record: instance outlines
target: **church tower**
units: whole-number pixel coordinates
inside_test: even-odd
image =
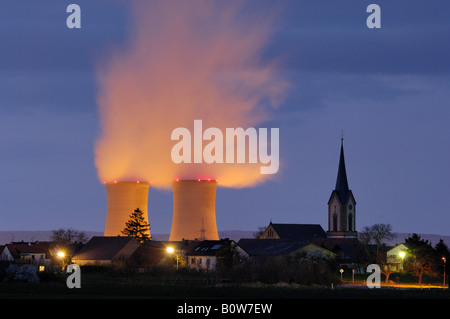
[[[341,145],[340,156],[337,179],[335,188],[332,192],[328,202],[328,225],[327,238],[357,238],[356,223],[356,202],[351,190],[349,189],[345,165],[343,143],[343,138],[341,138]]]

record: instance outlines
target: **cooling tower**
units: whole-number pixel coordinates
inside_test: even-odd
[[[138,208],[142,211],[146,222],[148,223],[148,205],[149,183],[143,182],[112,182],[106,183],[107,203],[107,213],[104,236],[116,236],[120,235],[123,236],[122,232],[126,226],[126,223],[129,219],[131,214]]]
[[[179,180],[173,182],[173,215],[172,226],[169,241],[192,240],[197,239],[204,240],[219,240],[216,222],[215,209],[215,200],[217,181],[201,180]]]

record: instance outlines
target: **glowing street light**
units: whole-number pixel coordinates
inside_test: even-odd
[[[61,263],[62,270],[64,270],[65,266],[65,259],[66,255],[64,251],[61,250],[56,253],[56,256],[60,259]]]
[[[402,261],[402,270],[404,270],[403,267],[404,269],[403,265],[404,267],[403,260],[404,262],[405,252],[404,251],[400,251],[399,255]]]
[[[173,254],[175,251],[173,247],[168,247],[167,250],[168,253]],[[177,271],[178,269],[178,253],[176,253]]]

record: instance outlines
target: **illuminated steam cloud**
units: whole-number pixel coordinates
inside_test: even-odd
[[[98,79],[99,85],[98,102],[101,121],[102,134],[96,144],[95,152],[99,178],[103,181],[149,181],[153,187],[170,188],[174,179],[216,178],[221,186],[232,187],[243,187],[255,184],[268,176],[260,174],[260,164],[209,164],[205,163],[175,164],[171,158],[171,150],[176,141],[171,141],[171,132],[178,127],[185,127],[192,131],[195,118],[202,120],[203,128],[216,127],[225,132],[225,128],[256,127],[268,119],[273,108],[278,106],[288,85],[277,77],[273,63],[261,62],[261,55],[270,37],[272,14],[243,14],[242,8],[233,1],[205,1],[201,0],[181,1],[133,1],[131,9],[134,24],[128,41],[123,48],[114,52],[98,66]]]

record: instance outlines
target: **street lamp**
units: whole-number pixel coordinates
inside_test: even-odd
[[[403,262],[405,256],[405,252],[404,251],[400,251],[399,256],[400,256],[402,261],[402,266],[401,264],[402,268],[402,272],[404,269],[403,265],[404,267]]]
[[[443,288],[445,288],[445,274],[446,262],[446,258],[444,257],[442,257],[442,259],[444,263],[444,268],[443,283]]]
[[[66,256],[64,251],[61,250],[57,252],[57,256],[61,261],[62,270],[64,270],[65,266],[65,256]]]
[[[176,255],[177,269],[178,271],[178,253],[175,253],[175,252],[174,248],[172,247],[168,247],[167,250],[168,253],[173,254],[174,252]]]

